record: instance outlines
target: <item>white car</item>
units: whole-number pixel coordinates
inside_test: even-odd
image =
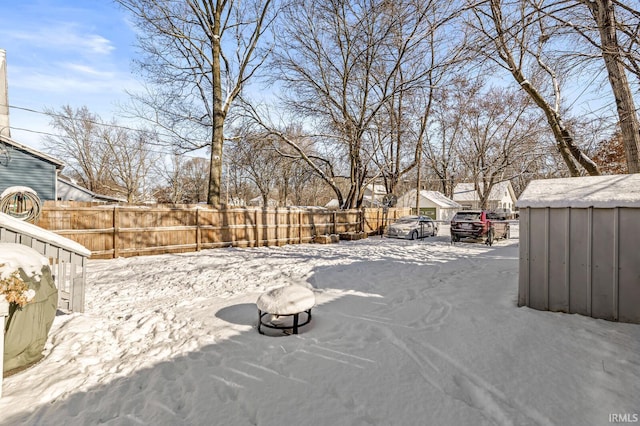
[[[433,221],[430,217],[424,216],[405,216],[400,218],[389,227],[387,233],[387,237],[398,238],[403,238],[412,240],[425,237],[437,235],[438,231],[437,223]]]

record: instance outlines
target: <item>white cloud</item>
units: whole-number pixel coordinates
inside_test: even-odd
[[[106,71],[97,67],[84,64],[74,63],[63,63],[59,65],[62,68],[70,71],[74,73],[84,74],[93,77],[97,79],[112,79],[115,77],[115,73],[110,71]]]
[[[37,131],[50,132],[47,116],[37,113],[46,107],[57,108],[67,104],[73,107],[87,106],[91,111],[107,119],[119,112],[117,107],[128,99],[127,90],[138,91],[140,86],[130,73],[130,50],[134,35],[118,8],[107,2],[43,2],[39,0],[22,0],[0,12],[0,48],[6,49],[9,92],[12,131],[23,141],[36,143],[42,136]],[[23,128],[29,131],[21,131],[14,128]]]
[[[9,76],[10,90],[26,89],[52,93],[67,93],[72,97],[84,93],[92,93],[107,92],[113,97],[114,88],[123,93],[126,88],[139,86],[137,82],[128,74],[105,70],[101,70],[95,67],[76,63],[65,63],[60,66],[54,66],[48,69],[37,70],[33,69],[14,69]]]
[[[91,35],[85,40],[85,44],[87,48],[91,51],[95,53],[102,54],[108,54],[116,48],[112,44],[110,40],[98,35]]]
[[[9,38],[13,39],[17,42],[22,42],[41,48],[54,49],[69,52],[73,52],[81,54],[108,55],[115,49],[112,42],[103,36],[86,31],[77,24],[73,23],[56,23],[33,31],[1,31],[3,38]]]

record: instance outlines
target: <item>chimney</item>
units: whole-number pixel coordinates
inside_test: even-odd
[[[0,135],[10,138],[9,108],[8,95],[8,84],[7,75],[6,56],[6,52],[4,49],[0,49]]]

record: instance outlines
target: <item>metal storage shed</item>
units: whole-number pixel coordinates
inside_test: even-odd
[[[536,309],[580,314],[613,321],[640,323],[640,174],[603,176],[537,180],[529,183],[516,205],[520,209],[519,306],[527,306]]]

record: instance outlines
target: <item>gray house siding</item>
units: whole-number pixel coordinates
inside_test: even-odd
[[[45,200],[56,200],[56,165],[43,159],[38,158],[16,147],[7,147],[10,151],[10,160],[1,162],[0,165],[0,193],[10,186],[28,186],[36,191],[40,199]]]

